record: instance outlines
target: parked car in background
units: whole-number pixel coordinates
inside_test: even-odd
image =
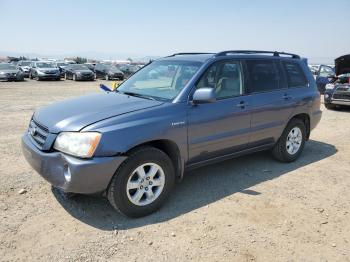
[[[0,63],[0,80],[11,81],[23,81],[24,79],[24,75],[21,70],[19,70],[16,66],[9,63]]]
[[[94,73],[85,65],[83,64],[71,64],[65,68],[65,78],[66,80],[70,79],[74,81],[81,80],[89,80],[91,81],[95,79]]]
[[[86,65],[91,71],[95,72],[95,69],[96,63],[87,63],[83,64]]]
[[[110,64],[99,63],[98,65],[97,63],[94,69],[95,71],[95,78],[101,78],[106,80],[110,80],[114,79],[123,80],[124,78],[124,73],[115,66]]]
[[[29,77],[30,70],[31,68],[31,64],[32,62],[28,60],[20,60],[17,64],[17,66],[22,73],[23,73],[24,77]]]
[[[141,67],[136,65],[129,65],[125,64],[127,65],[121,65],[117,67],[123,72],[125,77],[129,77],[138,71]]]
[[[349,55],[345,55],[335,59],[335,75],[333,75],[330,81],[326,84],[325,88],[324,97],[324,101],[326,108],[331,109],[338,108],[346,106],[350,106],[350,53]]]
[[[54,63],[56,67],[60,70],[60,76],[63,77],[64,77],[65,73],[65,69],[69,64],[63,61],[61,61],[63,62],[59,61]]]
[[[313,75],[317,75],[319,70],[319,65],[308,65],[310,70],[311,71]]]
[[[31,65],[31,68],[29,76],[30,79],[43,80],[60,80],[60,72],[53,62],[47,61],[33,61]]]
[[[317,87],[320,93],[323,94],[324,94],[326,85],[331,82],[332,82],[335,75],[334,68],[328,65],[320,65],[317,73],[316,74],[316,81]]]
[[[53,104],[37,110],[30,121],[28,129],[22,137],[23,154],[34,169],[55,187],[64,192],[91,194],[100,193],[108,198],[112,206],[124,214],[133,217],[144,216],[158,210],[170,194],[176,180],[180,180],[187,170],[257,151],[270,150],[275,158],[282,162],[293,162],[300,156],[313,128],[319,123],[322,113],[320,109],[320,96],[313,77],[307,66],[298,55],[278,52],[258,51],[226,51],[214,54],[177,54],[157,60],[146,66],[122,83],[115,91],[85,96]],[[153,79],[148,77],[151,71],[163,72]]]

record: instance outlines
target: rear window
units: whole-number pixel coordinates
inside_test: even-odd
[[[299,64],[298,63],[288,62],[283,62],[283,66],[285,70],[287,79],[288,87],[292,88],[293,87],[306,87],[308,86],[308,82]]]
[[[251,86],[251,92],[264,92],[279,89],[279,84],[280,78],[278,72],[277,67],[274,61],[270,60],[247,60],[246,62],[250,80]]]

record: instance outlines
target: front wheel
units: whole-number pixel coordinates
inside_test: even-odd
[[[300,155],[304,147],[306,139],[306,128],[304,122],[301,120],[296,118],[291,120],[285,129],[282,134],[272,151],[274,157],[278,160],[282,162],[292,162],[296,160]]]
[[[159,209],[168,197],[175,182],[174,168],[170,159],[163,151],[152,147],[143,147],[131,153],[127,159],[122,164],[117,171],[112,180],[107,195],[109,200],[113,207],[120,211],[123,214],[130,217],[141,217],[152,213]]]

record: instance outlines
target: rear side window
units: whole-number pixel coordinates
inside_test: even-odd
[[[250,89],[251,92],[263,92],[275,90],[280,89],[279,85],[280,79],[277,67],[275,62],[271,60],[247,60],[246,63],[249,75],[250,83],[251,86]]]
[[[296,87],[306,87],[308,86],[308,82],[302,70],[302,69],[298,63],[288,62],[282,62],[283,66],[286,73],[287,80],[288,86],[289,88]]]

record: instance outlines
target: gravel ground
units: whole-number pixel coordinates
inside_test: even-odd
[[[116,213],[104,198],[81,196],[67,200],[33,171],[23,158],[20,147],[20,139],[27,126],[33,111],[40,107],[66,98],[99,91],[98,82],[48,81],[27,81],[19,83],[0,82],[0,217],[0,261],[149,261],[309,261],[350,261],[350,110],[332,111],[323,109],[323,118],[312,134],[300,159],[294,163],[286,164],[276,162],[265,152],[227,161],[188,173],[182,183],[177,185],[170,199],[161,210],[150,216],[139,219],[129,219]]]

